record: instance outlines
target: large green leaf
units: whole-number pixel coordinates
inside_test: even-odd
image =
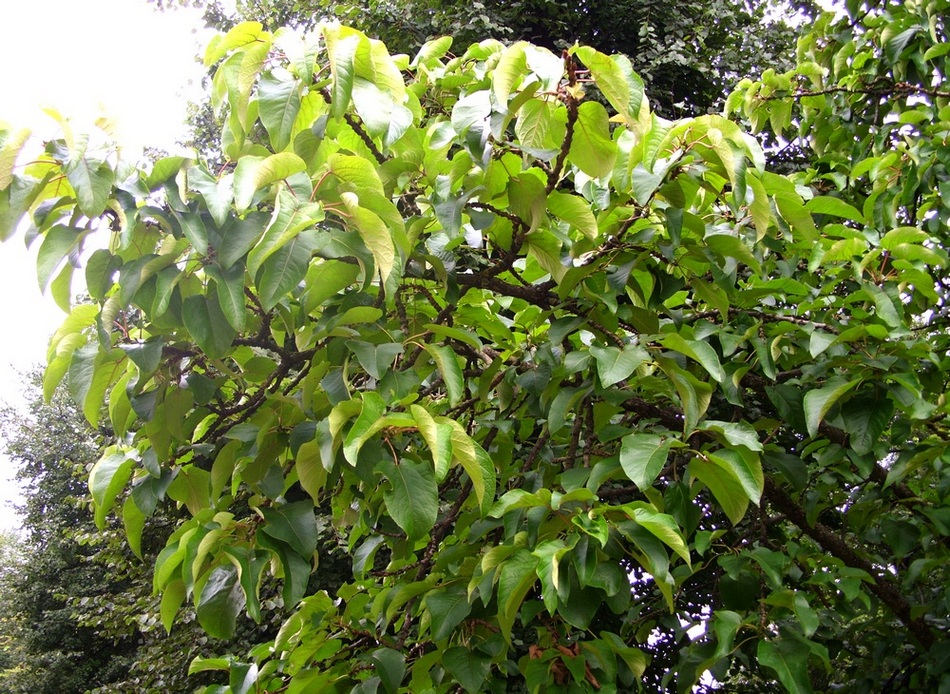
[[[597,102],[587,101],[578,106],[578,114],[568,155],[568,160],[575,165],[584,173],[594,178],[606,177],[612,172],[617,155],[617,148],[610,135],[609,126],[609,118],[605,108]]]
[[[590,71],[599,88],[610,104],[624,119],[628,127],[632,127],[638,118],[644,92],[644,86],[638,75],[634,72],[629,60],[622,55],[608,56],[585,45],[572,49]]]
[[[609,387],[629,377],[637,368],[641,364],[649,358],[649,354],[641,347],[637,345],[627,345],[622,349],[612,346],[603,347],[592,345],[589,349],[596,361],[598,375],[603,387]]]
[[[242,332],[245,326],[247,315],[245,303],[245,271],[243,265],[233,265],[225,271],[213,265],[207,267],[206,271],[215,281],[215,286],[219,307],[231,327],[237,332]]]
[[[313,254],[319,243],[314,232],[302,232],[295,236],[266,259],[261,266],[257,280],[260,303],[266,311],[272,309],[292,290],[298,286],[305,277]]]
[[[76,193],[79,207],[86,216],[93,218],[100,216],[105,210],[115,179],[115,173],[105,157],[105,153],[97,154],[90,152],[88,136],[83,136],[77,141],[75,150],[71,152],[63,171]]]
[[[652,486],[657,476],[666,463],[670,450],[675,443],[673,439],[657,435],[642,433],[634,433],[623,437],[620,455],[620,462],[625,473],[641,490],[645,490]]]
[[[280,152],[288,146],[295,121],[301,104],[300,85],[296,80],[289,79],[273,71],[268,71],[258,83],[258,96],[261,122],[267,130],[272,148],[276,152]]]
[[[384,493],[387,510],[395,522],[406,534],[411,541],[426,536],[435,523],[438,511],[438,489],[432,467],[424,463],[417,463],[405,458],[398,462],[384,459],[376,467],[388,479],[390,486]]]
[[[237,210],[241,213],[250,206],[257,191],[273,183],[288,178],[294,174],[306,171],[306,163],[297,154],[290,152],[282,152],[266,157],[244,156],[239,160],[234,173],[234,203]]]
[[[537,574],[539,559],[526,549],[519,549],[507,559],[503,563],[500,568],[497,588],[498,604],[498,620],[502,633],[507,640],[511,639],[512,629],[526,595],[538,579]]]
[[[426,344],[425,348],[438,366],[450,405],[456,405],[461,399],[465,392],[463,375],[457,356],[449,346]]]
[[[683,533],[676,523],[672,516],[657,511],[644,502],[635,502],[627,507],[628,516],[677,553],[686,563],[690,564],[690,554]]]
[[[390,229],[377,214],[361,206],[358,194],[346,192],[340,195],[363,242],[372,255],[384,283],[394,271],[396,263],[396,250]]]
[[[548,209],[551,213],[572,225],[590,239],[595,239],[599,233],[596,219],[588,202],[579,196],[571,195],[557,191],[552,191],[547,198]]]
[[[261,509],[267,522],[260,530],[276,538],[285,542],[304,558],[309,560],[316,549],[317,541],[317,525],[312,501],[300,501],[281,506]]]
[[[813,691],[808,675],[808,659],[809,651],[806,645],[788,639],[772,642],[763,639],[759,641],[757,649],[757,658],[760,664],[774,671],[777,675],[779,680],[788,692],[795,694],[807,694]]]
[[[211,358],[218,358],[227,353],[237,333],[222,310],[218,299],[218,295],[215,291],[205,296],[199,295],[188,297],[182,307],[182,317],[185,327],[202,351]]]
[[[825,416],[844,395],[861,383],[861,379],[846,380],[839,378],[832,378],[824,387],[811,390],[805,394],[803,403],[808,434],[813,437],[817,434],[819,425]]]
[[[693,476],[707,486],[731,522],[735,525],[739,523],[745,515],[749,502],[749,496],[731,466],[720,465],[711,460],[700,458],[695,458],[690,462],[689,469]]]
[[[124,488],[128,480],[135,462],[122,451],[111,446],[103,454],[93,467],[89,475],[89,487],[95,507],[95,520],[97,525],[101,530],[105,525],[105,519],[112,507],[118,495]]]
[[[205,582],[197,601],[197,615],[202,628],[211,636],[221,639],[230,639],[234,633],[238,615],[245,605],[244,593],[241,587],[236,568],[230,564],[215,567]]]
[[[425,598],[425,603],[430,615],[431,623],[431,636],[434,641],[443,641],[451,636],[460,623],[472,612],[472,606],[469,600],[468,593],[463,583],[457,582],[428,593]]]
[[[347,434],[343,445],[344,456],[349,463],[355,466],[358,461],[358,454],[364,443],[380,429],[379,425],[386,407],[382,398],[377,392],[370,391],[363,393],[360,414]]]
[[[453,647],[443,652],[442,659],[445,667],[466,691],[472,693],[481,691],[484,683],[490,671],[492,663],[492,658],[486,654],[475,652],[465,647]]]
[[[509,95],[527,71],[527,63],[525,53],[525,42],[519,41],[506,48],[502,53],[497,63],[493,77],[493,94],[496,108],[503,113],[507,111]]]

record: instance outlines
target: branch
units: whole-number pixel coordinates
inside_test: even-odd
[[[548,181],[546,187],[546,193],[551,193],[557,185],[567,156],[572,145],[574,129],[578,116],[578,101],[571,91],[561,89],[559,95],[567,107],[568,115],[566,126],[566,135],[554,166],[548,176]],[[568,78],[568,89],[573,88],[576,84],[575,64],[572,57],[565,51],[563,57]]]
[[[866,572],[874,579],[869,588],[900,620],[925,649],[929,650],[935,642],[934,634],[928,625],[919,617],[912,617],[912,607],[896,585],[888,579],[869,562],[860,556],[840,537],[830,529],[820,523],[811,524],[808,520],[806,512],[783,490],[776,485],[770,478],[766,476],[765,483],[764,498],[810,537],[825,551],[839,559],[849,566]]]

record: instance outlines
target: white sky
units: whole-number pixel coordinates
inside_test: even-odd
[[[31,129],[45,138],[55,136],[57,124],[40,110],[40,105],[51,105],[75,122],[76,131],[88,131],[99,113],[117,120],[119,139],[132,159],[146,144],[173,150],[176,140],[186,133],[184,122],[188,95],[195,94],[204,69],[194,59],[209,33],[195,31],[200,25],[200,14],[191,9],[159,13],[143,0],[8,0],[4,1],[4,35],[0,45],[0,120]],[[22,238],[13,238],[0,247],[0,325],[6,337],[0,340],[0,401],[16,406],[23,405],[19,374],[37,363],[44,363],[48,339],[65,316],[49,297],[40,295],[34,273],[35,261],[26,252]],[[10,478],[14,465],[0,454],[0,530],[12,529],[17,522],[6,500],[15,499],[19,490]]]

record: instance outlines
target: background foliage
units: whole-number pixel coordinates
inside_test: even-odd
[[[825,14],[799,43],[797,66],[742,82],[726,110],[815,153],[807,169],[781,174],[768,170],[763,148],[735,122],[710,114],[671,122],[652,111],[630,60],[578,45],[562,56],[530,43],[487,40],[452,55],[448,38],[427,43],[410,59],[351,28],[322,23],[310,34],[239,23],[207,48],[225,167],[212,170],[196,159],[172,156],[143,171],[120,161],[112,145],[66,131],[37,162],[16,165],[25,134],[6,132],[0,182],[6,235],[25,214],[39,249],[38,275],[63,304],[84,244],[109,237],[81,263],[93,303],[77,305],[51,342],[45,389],[64,379],[90,422],[106,407],[116,439],[89,474],[98,526],[119,510],[133,551],[144,556],[143,527],[161,505],[174,502],[184,515],[153,562],[162,623],[173,631],[186,600],[209,635],[228,639],[245,620],[261,621],[272,578],[286,615],[277,635],[240,657],[195,659],[191,671],[221,674],[209,691],[445,691],[690,689],[705,671],[733,689],[938,689],[947,685],[946,331],[944,322],[947,209],[946,1],[897,5],[853,2],[839,19]]]

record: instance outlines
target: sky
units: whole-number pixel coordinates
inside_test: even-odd
[[[198,94],[203,70],[195,57],[211,34],[200,27],[200,13],[190,9],[159,13],[143,0],[30,0],[9,3],[4,9],[4,34],[0,49],[0,121],[29,128],[42,139],[56,136],[57,124],[42,112],[41,106],[52,106],[72,121],[77,132],[88,131],[99,114],[117,121],[117,137],[129,157],[148,145],[174,150],[178,140],[186,134],[185,115],[189,97]],[[49,298],[40,294],[35,277],[35,247],[31,256],[19,235],[0,247],[0,403],[22,408],[21,374],[36,364],[45,364],[48,339],[66,315]],[[18,488],[12,478],[13,464],[0,452],[0,531],[15,528],[17,519],[7,503],[18,497]]]

